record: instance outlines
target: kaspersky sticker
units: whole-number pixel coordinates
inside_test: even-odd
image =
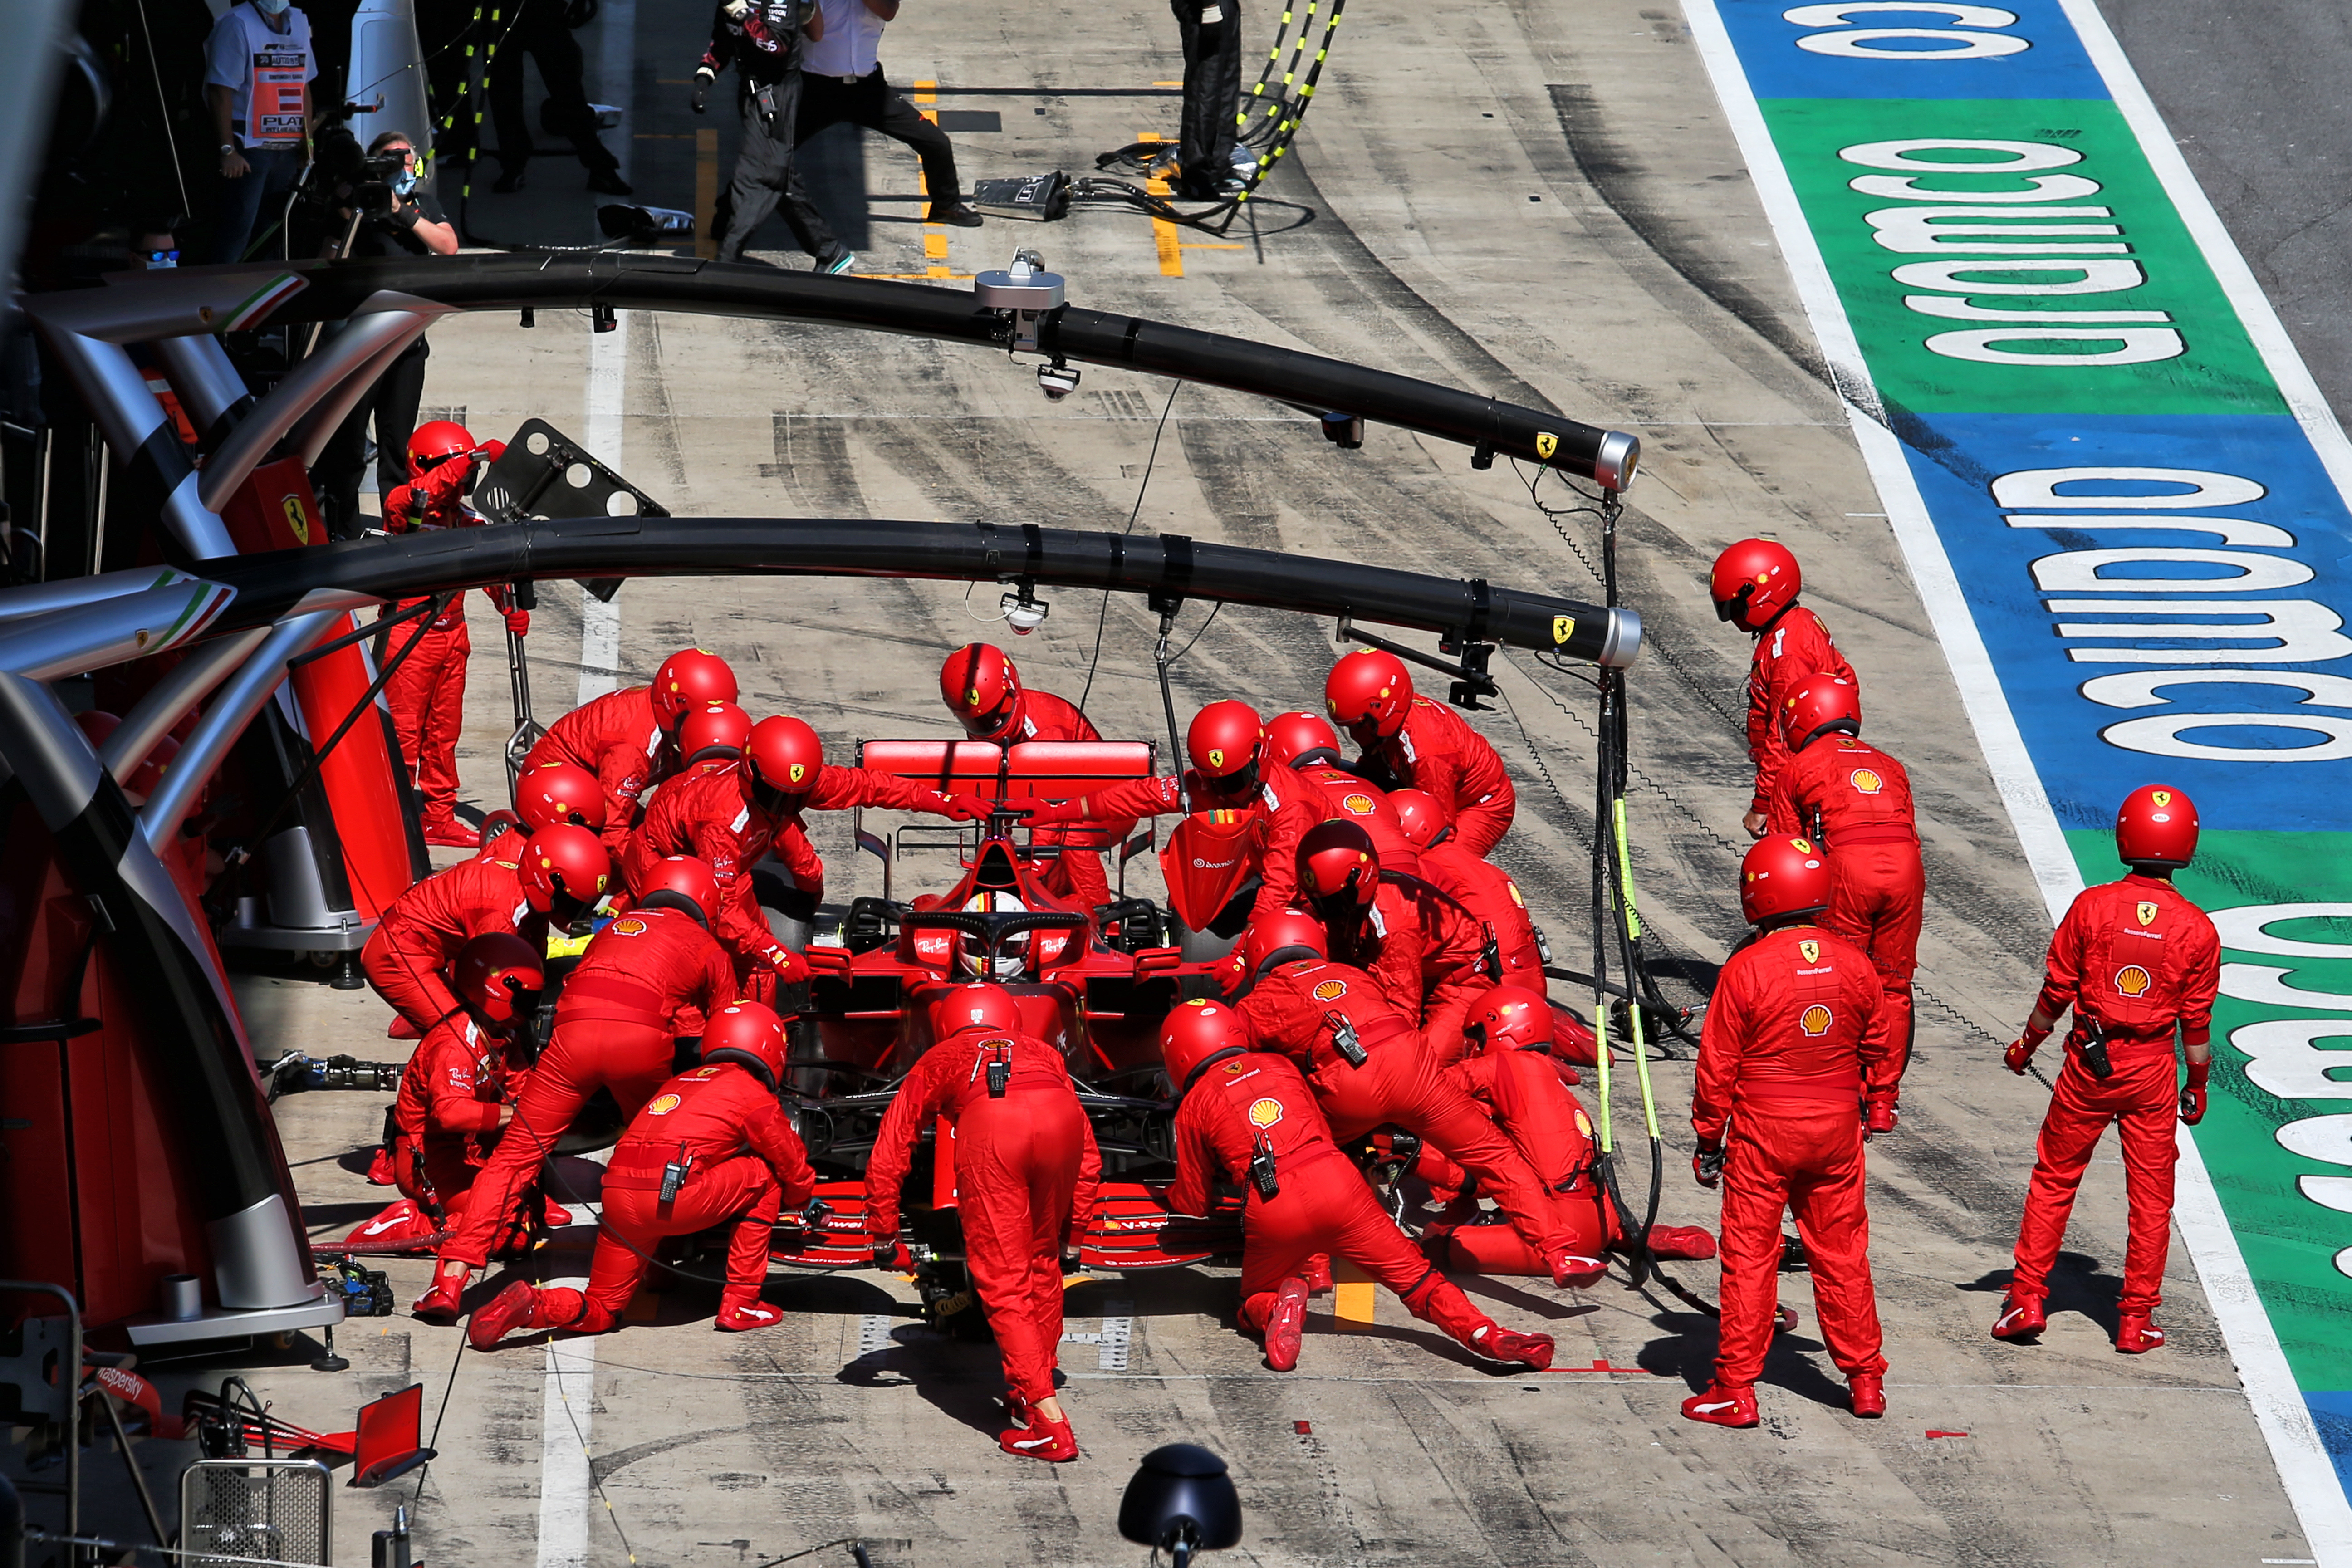
[[[664,1116],[677,1109],[682,1103],[682,1097],[675,1093],[664,1093],[649,1102],[646,1108],[646,1113],[654,1116]]]
[[[2114,979],[2115,987],[2118,993],[2130,997],[2138,997],[2148,990],[2152,983],[2151,976],[2144,967],[2133,963],[2118,971]]]
[[[1884,781],[1881,775],[1871,768],[1856,768],[1850,775],[1850,784],[1859,794],[1874,796],[1884,789]]]
[[[1249,1106],[1246,1112],[1247,1119],[1254,1127],[1262,1130],[1270,1129],[1283,1119],[1285,1108],[1279,1100],[1269,1097],[1261,1097]]]
[[[1832,1026],[1833,1016],[1830,1007],[1821,1004],[1815,1004],[1804,1009],[1799,1020],[1800,1027],[1806,1036],[1817,1037],[1825,1034]]]
[[[1346,984],[1342,980],[1333,979],[1319,983],[1312,988],[1311,994],[1316,1000],[1327,1002],[1335,1001],[1346,995],[1348,991]]]

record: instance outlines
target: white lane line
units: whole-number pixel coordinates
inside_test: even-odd
[[[1132,1326],[1132,1302],[1123,1300],[1108,1300],[1106,1305],[1111,1315],[1103,1319],[1098,1351],[1098,1370],[1107,1373],[1122,1373],[1128,1369]]]
[[[1731,40],[1711,0],[1683,0],[1686,17],[1847,410],[1849,421],[1942,646],[1987,763],[2055,924],[2084,884],[1897,437],[1875,416],[1880,404],[1849,321]],[[2179,1128],[2175,1215],[2238,1369],[2247,1397],[2309,1544],[2329,1568],[2352,1568],[2352,1509],[2285,1360],[2189,1130]],[[2340,488],[2352,474],[2352,452],[2238,252],[2194,179],[2091,0],[2061,0],[2127,122]]]
[[[592,1335],[547,1343],[542,1419],[542,1471],[536,1563],[539,1568],[585,1568],[587,1561],[591,1465],[588,1444],[593,1431],[593,1376],[597,1340]]]
[[[861,1318],[859,1326],[858,1354],[860,1358],[888,1350],[893,1346],[892,1331],[896,1321],[891,1315],[868,1315]]]
[[[631,312],[620,311],[614,331],[591,334],[586,395],[586,447],[605,465],[618,471],[625,455],[625,405],[629,341],[634,328]],[[583,590],[581,598],[582,635],[577,703],[584,704],[616,689],[620,658],[618,603],[602,603]],[[613,12],[608,6],[605,26],[614,26]]]

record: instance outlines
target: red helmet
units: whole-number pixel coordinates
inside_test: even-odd
[[[567,824],[600,833],[607,823],[607,801],[601,783],[595,774],[574,763],[558,762],[530,768],[517,781],[515,795],[517,816],[530,833],[556,824]]]
[[[1301,837],[1295,853],[1299,893],[1320,906],[1328,903],[1361,908],[1373,903],[1379,883],[1380,863],[1377,846],[1364,828],[1350,820],[1334,819],[1319,823]]]
[[[434,420],[416,427],[409,438],[406,450],[411,468],[419,475],[448,459],[474,450],[478,443],[462,424],[447,420]]]
[[[1505,984],[1491,988],[1471,1009],[1465,1034],[1483,1040],[1487,1050],[1523,1050],[1549,1051],[1555,1038],[1550,1004],[1545,996],[1527,987]]]
[[[1861,709],[1858,684],[1846,679],[1816,674],[1806,681],[1785,701],[1780,717],[1783,740],[1791,752],[1801,751],[1810,742],[1832,730],[1858,736],[1861,726]]]
[[[1253,921],[1242,938],[1241,950],[1246,973],[1253,977],[1262,973],[1270,963],[1303,957],[1328,958],[1328,939],[1323,923],[1312,914],[1302,910],[1285,909]]]
[[[1234,699],[1209,703],[1198,711],[1187,730],[1186,748],[1192,765],[1205,780],[1238,782],[1257,761],[1265,736],[1258,713],[1248,705]]]
[[[730,666],[719,656],[699,648],[688,648],[673,654],[658,669],[652,684],[652,700],[657,722],[666,730],[674,728],[683,714],[717,703],[736,701],[740,696],[738,682]]]
[[[1711,571],[1710,589],[1719,618],[1752,632],[1762,630],[1775,616],[1796,601],[1802,588],[1801,570],[1793,553],[1779,542],[1749,538],[1731,545],[1718,555]]]
[[[1415,692],[1406,663],[1385,650],[1359,649],[1343,656],[1334,666],[1326,682],[1327,709],[1333,721],[1349,730],[1360,743],[1395,737],[1401,731]]]
[[[747,762],[746,783],[763,786],[783,796],[803,797],[814,789],[824,763],[822,742],[811,726],[797,718],[772,715],[752,726],[743,750]]]
[[[1416,849],[1428,847],[1440,842],[1452,834],[1452,816],[1436,797],[1422,790],[1407,788],[1391,792],[1386,798],[1397,815],[1402,836]]]
[[[583,905],[593,904],[605,891],[613,870],[605,847],[594,831],[567,824],[559,824],[536,831],[523,847],[518,872],[524,893],[532,909],[542,913],[550,912],[559,893]]]
[[[954,650],[943,663],[939,679],[943,700],[969,735],[984,741],[1003,734],[1018,721],[1022,705],[1022,690],[1016,668],[1002,650],[989,644],[972,643]]]
[[[529,942],[511,932],[488,932],[471,939],[460,949],[453,967],[454,988],[461,998],[483,1017],[498,1025],[511,1023],[524,1005],[520,998],[527,994],[535,999],[545,984],[544,961]]]
[[[639,907],[652,909],[677,906],[673,900],[689,904],[706,926],[716,918],[720,907],[720,895],[714,873],[708,862],[691,856],[669,856],[656,862],[646,874],[635,892]]]
[[[1213,999],[1194,998],[1170,1011],[1160,1029],[1160,1047],[1172,1089],[1180,1099],[1202,1071],[1213,1063],[1251,1048],[1251,1034],[1237,1011]]]
[[[1318,713],[1294,711],[1278,714],[1265,722],[1267,759],[1276,766],[1297,766],[1309,760],[1335,763],[1339,760],[1339,740],[1329,722]]]
[[[785,1062],[785,1034],[783,1023],[774,1010],[756,1001],[739,1000],[707,1015],[699,1049],[699,1059],[706,1067],[730,1061],[744,1068],[773,1092],[781,1088]]]
[[[1741,900],[1743,917],[1752,924],[1823,910],[1830,903],[1832,881],[1825,853],[1809,838],[1770,835],[1753,845],[1743,858]]]
[[[932,1005],[931,1016],[935,1038],[943,1039],[954,1034],[981,1030],[1009,1034],[1021,1032],[1021,1016],[1016,998],[1001,985],[988,983],[975,983],[954,987]]]
[[[2170,786],[2150,784],[2136,789],[2118,808],[2115,828],[2118,857],[2136,869],[2175,868],[2188,865],[2194,858],[2199,835],[2199,821],[2194,805],[2185,794]]]
[[[740,756],[753,727],[745,710],[730,700],[707,706],[688,713],[679,726],[677,749],[684,762],[692,763],[707,755]]]

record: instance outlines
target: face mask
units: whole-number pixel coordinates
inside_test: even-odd
[[[404,196],[412,193],[416,185],[419,177],[414,167],[404,169],[389,182],[392,189],[397,194]]]
[[[148,269],[175,268],[180,252],[176,249],[151,250],[142,252],[144,267]]]
[[[265,16],[275,17],[284,15],[290,5],[290,0],[252,0],[256,7]]]

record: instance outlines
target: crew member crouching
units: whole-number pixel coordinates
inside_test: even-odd
[[[2172,886],[2171,874],[2193,859],[2200,830],[2189,797],[2168,786],[2147,785],[2133,792],[2118,810],[2115,832],[2118,855],[2132,873],[2078,895],[2050,942],[2043,988],[2022,1037],[2007,1049],[2005,1064],[2020,1075],[2063,1012],[2074,1010],[2063,1062],[2041,1130],[2007,1298],[1991,1332],[1999,1340],[2028,1340],[2046,1327],[2047,1282],[2089,1157],[2110,1122],[2118,1125],[2129,1202],[2128,1237],[2116,1348],[2138,1354],[2164,1344],[2165,1332],[2153,1322],[2168,1254],[2177,1148],[2173,1117],[2193,1127],[2205,1114],[2210,1059],[2210,1027],[2219,979],[2219,942],[2211,921]],[[2176,1032],[2188,1064],[2185,1087],[2174,1078]]]
[[[1810,1259],[1816,1310],[1833,1361],[1848,1376],[1852,1411],[1859,1417],[1883,1416],[1885,1359],[1869,1262],[1862,1107],[1892,1098],[1896,1063],[1881,984],[1867,954],[1813,922],[1832,900],[1832,879],[1824,858],[1809,840],[1775,835],[1759,841],[1743,858],[1742,910],[1759,933],[1725,963],[1705,1021],[1692,1113],[1698,1146],[1693,1171],[1701,1186],[1722,1185],[1720,1337],[1712,1386],[1681,1406],[1689,1419],[1727,1426],[1756,1426],[1759,1418],[1754,1390],[1774,1328],[1782,1211],[1791,1211]]]
[[[910,1268],[913,1261],[898,1237],[899,1195],[919,1132],[943,1118],[954,1127],[951,1139],[942,1135],[937,1157],[952,1161],[968,1266],[1003,1358],[1012,1426],[1000,1434],[1000,1447],[1015,1456],[1058,1461],[1077,1458],[1076,1436],[1053,1385],[1063,1322],[1063,1257],[1092,1216],[1100,1173],[1100,1154],[1059,1050],[1021,1028],[1015,999],[999,986],[984,984],[957,988],[939,1006],[940,1021],[963,1020],[924,1055],[903,1080],[882,1121],[867,1163],[868,1222],[877,1267]]]
[[[777,1100],[785,1060],[783,1025],[773,1011],[755,1002],[739,1002],[713,1012],[704,1027],[698,1067],[670,1079],[636,1115],[614,1149],[602,1184],[603,1213],[586,1289],[541,1288],[518,1280],[473,1315],[467,1329],[472,1346],[486,1351],[517,1329],[604,1332],[617,1323],[647,1271],[660,1241],[733,1223],[716,1328],[731,1331],[769,1326],[782,1320],[780,1310],[761,1300],[778,1215],[804,1210],[814,1192],[814,1178],[801,1142]]]

